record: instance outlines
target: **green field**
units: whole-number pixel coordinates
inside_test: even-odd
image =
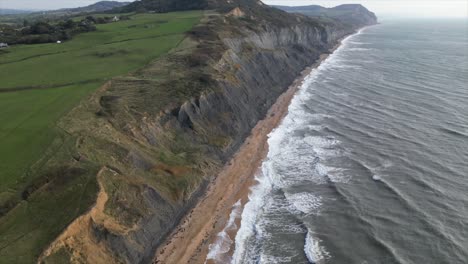
[[[66,188],[57,192],[53,201],[39,193],[30,201],[24,198],[24,189],[34,181],[34,168],[39,167],[36,162],[53,151],[53,147],[70,144],[56,125],[57,121],[80,101],[111,78],[138,69],[177,46],[184,38],[185,32],[192,28],[200,20],[202,13],[197,11],[160,14],[142,14],[132,15],[130,20],[100,25],[96,31],[79,35],[67,42],[60,44],[19,45],[0,51],[0,182],[0,233],[0,263],[30,263],[52,239],[75,217],[84,211],[91,202],[90,198],[97,188],[91,175],[71,179]],[[8,210],[12,204],[17,206],[12,210]],[[64,208],[59,214],[56,213],[58,208]]]

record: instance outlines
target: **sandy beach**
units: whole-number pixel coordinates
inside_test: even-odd
[[[329,54],[323,54],[317,62],[304,70],[301,74],[279,98],[269,110],[265,118],[257,123],[244,143],[229,163],[225,165],[221,172],[210,184],[207,191],[194,208],[182,220],[179,226],[169,236],[166,242],[158,248],[153,263],[206,263],[215,263],[206,259],[209,249],[209,245],[213,243],[218,233],[222,231],[228,221],[233,205],[240,200],[243,207],[247,201],[251,186],[255,184],[255,176],[268,151],[267,139],[270,132],[279,125],[283,118],[287,113],[290,102],[296,92],[300,87],[304,79],[308,75],[327,58]],[[228,232],[229,237],[234,241],[237,230]],[[330,54],[337,48],[339,44],[331,50]],[[236,219],[237,226],[239,226],[240,219]],[[233,246],[228,254],[232,254]]]

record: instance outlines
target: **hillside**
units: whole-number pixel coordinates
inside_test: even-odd
[[[53,21],[59,19],[69,18],[75,16],[103,12],[107,12],[116,8],[120,8],[130,3],[131,2],[105,1],[101,1],[90,5],[82,7],[74,8],[67,8],[55,10],[33,11],[28,11],[6,10],[3,14],[0,8],[0,23],[7,23],[22,26],[24,21],[26,20],[30,22],[45,20],[48,21]]]
[[[162,13],[163,12],[180,11],[184,10],[207,9],[214,6],[211,4],[218,2],[214,0],[179,0],[175,1],[167,0],[141,0],[133,2],[126,6],[115,10],[118,10],[125,13],[130,12],[146,12],[150,11]]]
[[[182,217],[191,209],[206,187],[239,148],[258,121],[264,118],[269,108],[303,70],[336,45],[341,38],[354,32],[360,25],[290,14],[267,6],[257,0],[218,1],[210,0],[184,1],[143,1],[130,4],[120,12],[179,11],[165,14],[136,14],[129,20],[99,26],[97,31],[82,34],[64,45],[48,44],[14,47],[0,53],[0,67],[9,68],[3,72],[0,97],[3,102],[12,102],[1,118],[8,126],[3,135],[1,158],[8,161],[1,168],[2,181],[9,183],[1,191],[0,240],[0,263],[22,262],[32,264],[38,257],[46,263],[150,263],[157,248]],[[211,11],[178,12],[182,10],[206,8]]]
[[[374,13],[370,12],[363,6],[359,4],[344,4],[346,5],[341,5],[331,8],[327,8],[316,5],[300,6],[273,6],[276,8],[289,12],[294,13],[298,13],[306,15],[311,17],[315,17],[324,19],[329,18],[337,20],[349,25],[354,25],[358,27],[364,26],[370,23],[376,23],[377,19]]]
[[[62,9],[55,11],[49,11],[52,12],[65,12],[74,14],[77,13],[87,13],[102,12],[112,10],[112,9],[122,7],[127,5],[131,2],[106,1],[102,1],[83,7],[63,9]]]

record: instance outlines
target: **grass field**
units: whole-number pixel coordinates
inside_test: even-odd
[[[28,263],[34,260],[44,247],[71,221],[88,207],[97,188],[92,175],[70,179],[73,184],[57,192],[53,201],[38,194],[33,202],[24,200],[22,193],[27,185],[34,180],[35,173],[30,171],[31,166],[44,155],[53,144],[72,144],[59,136],[64,133],[56,126],[56,122],[82,99],[102,85],[106,80],[136,70],[175,47],[183,40],[185,32],[192,28],[201,18],[202,13],[197,11],[162,14],[144,14],[132,15],[131,20],[99,25],[97,31],[78,35],[73,40],[59,44],[22,45],[3,50],[0,54],[0,182],[0,208],[4,208],[7,203],[16,205],[15,209],[0,214],[0,263]],[[63,210],[59,214],[55,214],[48,209],[52,205]]]

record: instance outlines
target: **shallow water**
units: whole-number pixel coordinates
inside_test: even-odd
[[[279,127],[270,134],[269,143],[270,149],[250,198],[242,213],[241,226],[234,242],[235,248],[232,263],[468,263],[468,23],[463,20],[389,20],[379,25],[367,28],[345,40],[342,46],[317,69],[309,75],[291,103],[288,114]]]

